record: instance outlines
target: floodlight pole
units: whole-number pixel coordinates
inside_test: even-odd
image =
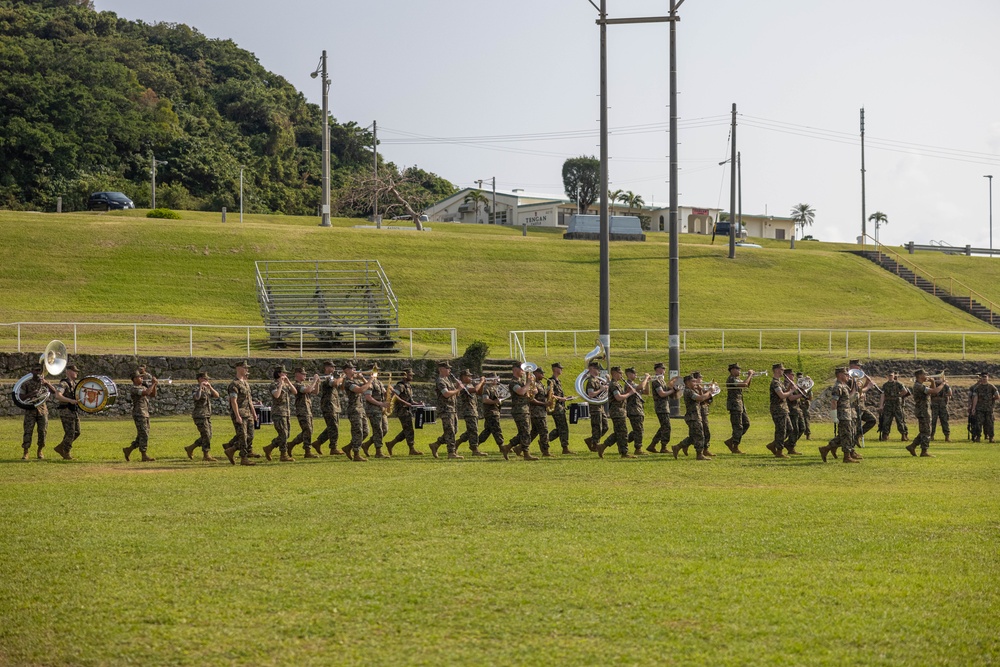
[[[737,220],[736,219],[737,172],[738,164],[737,141],[737,125],[736,121],[737,111],[737,106],[735,102],[732,104],[731,151],[731,193],[729,239],[729,259],[735,259],[735,244],[736,240],[735,229]]]
[[[861,193],[862,235],[861,242],[863,249],[867,241],[866,228],[867,217],[866,214],[866,180],[865,157],[865,110],[861,107],[860,114],[861,161]]]
[[[327,57],[327,51],[323,49],[319,69],[312,73],[313,78],[320,74],[322,83],[322,120],[323,124],[322,133],[322,210],[320,227],[331,227],[330,210],[330,139],[329,116],[329,93],[331,82],[328,76]]]
[[[676,10],[685,0],[671,0],[671,15],[664,17],[644,17],[613,19],[607,18],[607,0],[600,0],[600,6],[588,0],[599,12],[597,23],[600,27],[600,202],[600,303],[599,338],[607,353],[606,362],[609,366],[611,353],[610,338],[609,244],[610,240],[610,224],[608,206],[609,177],[608,170],[607,29],[607,25],[671,22],[671,191],[672,199],[671,217],[672,221],[671,240],[671,276],[670,280],[671,300],[671,377],[676,376],[675,369],[679,371],[679,316],[675,333],[674,322],[678,311],[675,307],[674,292],[677,284],[674,272],[676,249],[676,116],[675,108],[676,94],[675,70],[673,66],[674,48],[674,35],[673,24],[677,19]],[[674,365],[675,353],[677,363]]]
[[[242,166],[240,169],[240,223],[243,223],[244,205],[243,193],[244,191],[244,169]]]
[[[990,250],[990,256],[992,259],[993,253],[993,219],[992,215],[993,211],[992,198],[992,182],[993,174],[989,175],[984,175],[984,177],[988,179],[989,183],[989,228]]]

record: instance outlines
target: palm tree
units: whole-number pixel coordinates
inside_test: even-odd
[[[804,231],[805,226],[811,226],[815,218],[815,210],[805,203],[800,203],[793,207],[790,214],[791,218],[800,231]],[[795,231],[793,228],[793,239],[794,241]]]
[[[643,197],[630,191],[626,193],[625,203],[627,204],[629,213],[631,213],[633,209],[641,209],[644,205]]]
[[[614,204],[619,201],[622,200],[622,196],[625,194],[623,190],[619,189],[618,190],[610,191],[608,193],[608,200],[611,207],[611,215],[614,215]]]
[[[876,246],[878,243],[878,235],[880,227],[889,223],[886,214],[880,211],[877,211],[869,216],[868,220],[874,223],[875,231],[875,238]]]
[[[476,207],[476,213],[474,222],[478,224],[479,222],[479,206],[481,203],[488,206],[489,200],[480,190],[472,190],[464,197],[464,203],[474,203]]]

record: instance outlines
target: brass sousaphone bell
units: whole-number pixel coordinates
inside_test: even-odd
[[[44,352],[39,359],[39,363],[44,367],[44,373],[55,376],[63,372],[68,363],[68,352],[65,344],[58,340],[53,340],[47,346]],[[50,390],[44,386],[31,395],[26,395],[23,389],[26,382],[33,376],[29,373],[20,378],[15,384],[12,390],[13,403],[22,409],[29,409],[36,408],[44,404],[49,398],[51,394]]]

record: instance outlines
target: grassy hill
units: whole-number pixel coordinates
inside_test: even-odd
[[[334,229],[320,229],[313,218],[254,215],[222,225],[219,214],[185,212],[179,221],[149,220],[140,211],[121,214],[48,214],[0,212],[7,256],[0,273],[0,287],[8,297],[0,305],[0,321],[101,321],[261,325],[255,294],[253,261],[261,259],[379,259],[400,301],[402,327],[458,327],[460,349],[476,338],[486,341],[497,355],[508,353],[508,331],[522,329],[596,329],[598,317],[598,244],[564,241],[557,230],[533,230],[524,238],[518,229],[433,223],[431,232],[354,229],[359,220],[336,220]],[[762,249],[740,249],[735,260],[727,260],[725,244],[686,234],[681,243],[682,328],[834,328],[992,331],[988,326],[897,279],[835,244],[802,243],[792,252],[785,243],[767,242]],[[615,243],[611,251],[612,328],[668,328],[668,237],[652,233],[647,243]],[[813,353],[847,353],[843,336],[828,340],[826,332],[804,335],[804,345]],[[873,345],[903,355],[912,350],[912,334],[874,340]],[[615,336],[616,350],[645,357],[643,334]],[[688,333],[688,350],[720,350],[720,335]],[[551,354],[574,358],[571,337],[551,338]],[[995,350],[992,339],[969,343],[970,352]],[[742,348],[757,348],[757,331],[742,335]],[[866,341],[857,335],[850,339],[852,352],[866,353]],[[650,350],[666,350],[666,333],[650,341]],[[541,337],[532,343],[532,357],[544,362]],[[784,334],[781,349],[796,350],[795,334]],[[741,335],[727,332],[730,349]],[[186,331],[177,351],[187,354]],[[577,346],[590,348],[589,334]]]

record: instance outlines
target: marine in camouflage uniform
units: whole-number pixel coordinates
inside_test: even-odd
[[[22,447],[23,451],[22,459],[28,459],[28,452],[32,444],[33,434],[37,427],[37,458],[43,458],[42,451],[46,443],[48,419],[48,409],[46,403],[42,402],[39,406],[29,408],[24,410]],[[32,377],[21,386],[21,396],[28,398],[28,402],[33,402],[32,397],[40,396],[46,390],[53,392],[56,388],[42,377],[43,367],[39,363],[31,368]]]
[[[505,453],[505,442],[500,421],[502,402],[497,384],[489,384],[484,388],[483,401],[484,428],[478,437],[479,443],[484,443],[488,437],[492,436],[500,449],[501,453]]]
[[[137,370],[132,377],[133,384],[130,388],[130,394],[132,402],[132,414],[137,433],[135,440],[127,447],[123,448],[123,452],[126,462],[130,460],[131,453],[136,449],[140,450],[142,462],[156,461],[147,455],[150,421],[149,416],[150,398],[157,396],[158,382],[154,377],[149,387],[144,386],[142,374]]]
[[[438,363],[438,370],[439,376],[436,381],[435,388],[438,404],[438,411],[443,433],[430,447],[433,458],[438,458],[437,454],[438,448],[443,444],[447,447],[448,459],[458,459],[465,458],[457,454],[457,430],[458,426],[457,407],[457,396],[462,390],[450,376],[452,368],[448,362],[444,361]]]
[[[323,365],[324,376],[321,380],[320,387],[320,408],[325,424],[325,428],[313,443],[313,447],[317,453],[321,453],[321,445],[329,441],[329,455],[336,455],[344,454],[338,449],[339,433],[339,423],[341,411],[340,392],[344,382],[344,377],[335,377],[335,364],[331,361],[325,361]]]
[[[915,380],[912,390],[912,394],[914,398],[914,408],[919,430],[917,437],[906,448],[911,455],[917,456],[916,451],[917,447],[921,449],[920,457],[934,457],[929,452],[930,435],[931,431],[930,420],[929,400],[931,396],[939,394],[945,385],[939,385],[929,388],[923,383],[927,381],[927,376],[922,368],[914,372]]]
[[[65,376],[58,384],[54,397],[58,404],[58,410],[64,434],[62,441],[53,450],[66,460],[72,459],[71,452],[73,444],[79,437],[81,433],[80,412],[75,394],[75,387],[78,370],[75,365],[70,364],[65,369]]]
[[[589,450],[595,451],[601,442],[601,438],[606,434],[609,428],[606,404],[590,404],[591,436],[584,439]],[[584,390],[591,399],[606,389],[606,381],[599,376],[600,366],[598,362],[594,361],[589,363],[588,370],[589,374],[584,383]]]
[[[851,402],[851,391],[849,385],[849,377],[845,368],[841,367],[835,370],[837,381],[832,390],[833,407],[832,412],[833,420],[837,427],[837,433],[826,445],[819,448],[823,462],[827,462],[827,458],[831,453],[836,459],[838,447],[843,450],[843,463],[856,463],[859,459],[855,456],[854,411]]]
[[[388,417],[386,410],[388,403],[388,393],[384,384],[378,378],[373,378],[369,389],[363,393],[365,413],[371,429],[370,443],[374,444],[376,451],[375,458],[389,458],[382,451],[388,428]],[[364,443],[363,447],[366,457],[369,452],[368,443]]]
[[[393,390],[397,398],[393,412],[393,416],[399,420],[402,431],[386,444],[388,452],[391,456],[394,447],[397,443],[405,441],[409,448],[409,455],[418,456],[424,453],[415,449],[415,434],[412,408],[415,404],[411,382],[413,378],[413,373],[411,369],[405,369],[401,380],[397,382]]]
[[[318,458],[312,451],[313,447],[312,438],[314,430],[312,408],[312,398],[319,390],[319,374],[315,374],[311,382],[306,379],[306,370],[303,366],[295,369],[295,380],[293,384],[296,391],[294,402],[294,408],[297,421],[300,427],[300,433],[293,439],[288,442],[287,448],[288,454],[292,454],[294,446],[301,443],[304,451],[304,458]]]
[[[948,408],[952,392],[951,386],[945,385],[945,387],[939,394],[932,396],[930,401],[931,409],[931,440],[934,439],[938,423],[940,420],[941,430],[945,438],[945,442],[950,442],[949,408]],[[935,384],[943,384],[943,379],[938,379]]]
[[[804,434],[805,424],[800,404],[802,395],[795,381],[793,370],[784,368],[784,378],[785,388],[790,394],[787,400],[789,419],[789,429],[785,445],[785,452],[789,455],[802,455],[795,448],[798,441]]]
[[[990,443],[994,442],[994,407],[1000,396],[996,387],[990,383],[988,373],[981,373],[978,381],[971,389],[972,402],[970,408],[970,414],[972,418],[972,442],[980,442],[984,435]]]
[[[766,447],[776,458],[789,458],[782,450],[788,438],[791,426],[787,400],[792,393],[786,389],[783,377],[783,365],[779,363],[772,366],[773,377],[769,387],[769,409],[774,425],[774,439]]]
[[[664,364],[659,362],[653,366],[655,374],[652,383],[651,388],[654,404],[654,411],[659,423],[659,427],[647,448],[647,452],[656,452],[656,444],[660,445],[659,453],[665,453],[671,438],[671,428],[669,399],[677,394],[677,390],[666,379],[664,374],[665,368]]]
[[[200,371],[197,376],[198,385],[192,392],[192,400],[194,404],[192,412],[193,421],[199,433],[199,437],[190,445],[184,448],[188,458],[192,460],[194,450],[200,447],[203,453],[203,461],[216,461],[209,453],[211,447],[212,431],[211,417],[212,413],[212,398],[217,399],[220,395],[211,384],[208,374]]]
[[[472,374],[469,369],[463,369],[459,378],[461,390],[457,396],[458,410],[458,418],[464,421],[466,429],[456,442],[457,446],[467,441],[473,456],[482,457],[489,456],[484,452],[479,451],[479,418],[478,397],[482,394],[485,381],[484,377],[475,385],[471,384]]]
[[[705,445],[702,420],[704,415],[699,404],[706,401],[709,394],[701,392],[697,379],[692,375],[688,375],[683,378],[684,387],[683,396],[685,408],[684,420],[688,427],[688,435],[685,440],[694,446],[697,454],[696,459],[702,461],[711,460],[711,457],[705,456]],[[685,447],[684,441],[671,447],[674,458],[676,459],[679,451]]]
[[[234,453],[239,450],[241,465],[254,465],[252,458],[252,446],[254,438],[257,415],[253,403],[250,386],[248,380],[248,365],[246,361],[240,361],[235,365],[236,375],[227,388],[227,394],[235,435],[224,451],[231,464],[235,464]]]
[[[263,450],[266,458],[271,461],[271,452],[277,448],[280,454],[280,461],[295,461],[288,452],[288,438],[290,434],[291,402],[293,396],[297,395],[295,388],[287,376],[287,371],[282,367],[276,367],[273,372],[274,381],[270,384],[269,389],[272,405],[272,418],[276,436]]]
[[[741,369],[738,363],[732,363],[728,368],[730,374],[725,383],[727,392],[726,407],[729,413],[732,431],[731,437],[724,442],[732,453],[739,454],[745,453],[739,447],[745,434],[751,426],[744,403],[743,393],[750,385],[754,374],[752,370],[745,381],[740,376]]]
[[[799,391],[802,396],[799,401],[803,419],[805,440],[811,440],[810,414],[811,404],[814,398],[812,387],[804,392]],[[800,372],[796,374],[797,379],[803,378],[803,374]]]
[[[861,383],[849,377],[848,386],[852,394],[852,405],[855,411],[855,417],[853,421],[855,429],[855,447],[861,446],[864,436],[878,424],[876,416],[867,405],[867,393],[873,384],[867,376]],[[849,362],[849,371],[855,369],[862,370],[858,359],[854,359]]]
[[[367,459],[361,455],[361,449],[366,433],[366,421],[363,404],[363,394],[370,386],[371,382],[362,375],[356,372],[352,363],[347,363],[344,368],[344,379],[343,384],[347,398],[346,413],[351,426],[351,439],[347,453],[349,459],[356,461],[366,461]]]
[[[549,380],[547,389],[550,395],[556,397],[551,414],[555,428],[548,435],[550,442],[559,440],[562,447],[562,454],[567,455],[574,454],[569,448],[569,426],[566,411],[566,395],[563,389],[560,377],[563,369],[562,365],[557,362],[552,364],[552,376]]]
[[[636,370],[630,366],[626,371],[626,383],[634,392],[626,402],[626,412],[631,428],[627,440],[633,444],[634,455],[646,455],[642,448],[644,436],[644,421],[645,413],[643,393],[648,385],[650,377],[647,373],[640,383],[636,384]]]
[[[880,440],[888,441],[890,434],[894,419],[903,442],[908,441],[908,429],[906,424],[903,404],[905,397],[909,395],[908,391],[897,379],[897,373],[890,373],[890,379],[883,384],[879,410],[880,417],[879,426]]]
[[[539,367],[534,370],[532,379],[534,388],[529,397],[529,415],[531,427],[529,438],[529,443],[538,437],[542,457],[552,457],[549,450],[548,423],[548,387],[544,380],[544,371]]]
[[[512,367],[513,378],[508,387],[511,399],[511,414],[517,428],[517,433],[509,444],[501,447],[501,451],[505,459],[509,459],[509,452],[521,456],[526,460],[538,460],[529,452],[531,423],[530,416],[530,396],[531,388],[519,364],[515,363]]]
[[[711,432],[709,420],[710,407],[715,398],[708,393],[707,398],[703,401],[699,403],[702,419],[702,432],[705,445],[703,452],[704,456],[714,457],[715,455],[709,451],[711,439]],[[707,393],[703,383],[703,379],[700,371],[695,371],[692,375],[699,386],[699,391],[703,394]]]
[[[633,390],[627,387],[623,381],[621,367],[615,366],[610,369],[611,380],[608,390],[608,413],[612,426],[612,432],[597,449],[598,456],[603,459],[603,452],[614,441],[622,458],[636,458],[628,452],[628,427],[627,408],[626,404]]]

